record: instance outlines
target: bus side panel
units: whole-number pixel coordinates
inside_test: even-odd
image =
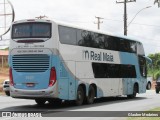
[[[147,82],[146,78],[141,77],[142,84],[141,85],[141,90],[140,88],[139,93],[145,93],[146,92],[146,88]]]
[[[59,58],[58,63],[57,75],[58,85],[58,97],[61,99],[68,99],[68,81],[69,77],[65,68],[63,64],[65,63],[62,61],[61,62]]]
[[[58,89],[58,98],[66,100],[75,100],[76,98],[76,90],[75,86],[76,84],[76,80],[74,74],[76,74],[71,72],[71,71],[75,71],[75,66],[75,62],[71,61],[62,61],[59,57],[58,62],[57,69],[57,73]],[[73,69],[74,69],[74,70],[70,70]]]
[[[123,88],[123,95],[127,95],[128,93],[128,80],[123,78],[122,80]]]
[[[75,71],[75,61],[67,61],[67,65],[69,70],[68,69],[69,73],[69,78],[68,83],[69,87],[68,91],[69,89],[69,100],[75,100],[76,98],[76,90],[77,92],[76,87],[76,83],[77,81],[75,75],[76,74]]]
[[[139,81],[136,80],[138,79],[130,78],[123,78],[123,94],[125,95],[129,95],[133,93],[133,87],[135,82],[138,82],[139,86],[140,85]]]
[[[130,65],[128,64],[135,65],[136,73],[137,77],[136,75],[136,78],[123,78],[123,84],[124,88],[123,86],[124,91],[123,89],[124,95],[128,95],[133,93],[133,87],[135,82],[137,82],[139,86],[139,89],[141,89],[142,82],[140,78],[138,63],[138,59],[136,54],[132,53],[128,53],[120,52],[121,64],[126,64]]]

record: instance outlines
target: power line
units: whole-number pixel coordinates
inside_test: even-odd
[[[90,22],[88,21],[89,22],[85,21],[76,21],[64,20],[68,22],[72,22],[85,23],[91,23],[91,20]]]
[[[133,24],[142,25],[152,27],[160,27],[160,26],[156,25],[145,24],[139,23],[131,23]]]
[[[146,24],[140,23],[136,23],[132,22],[131,24],[135,24],[140,25],[151,27],[160,27],[160,26],[156,25]],[[104,18],[104,21],[109,21],[107,20],[118,22],[122,22],[124,21],[112,19],[108,18]]]
[[[132,22],[131,24],[135,24],[140,25],[152,27],[160,27],[160,26],[156,25],[147,24],[139,23]],[[64,20],[70,22],[84,23],[91,23],[93,21],[83,21],[69,20]],[[103,21],[108,21],[108,20],[110,21],[121,22],[125,22],[121,20],[119,20],[108,18],[103,18]],[[104,23],[106,22],[102,22]]]

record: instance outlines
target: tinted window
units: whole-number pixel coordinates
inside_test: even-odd
[[[125,52],[136,53],[137,49],[137,45],[136,42],[127,40],[128,39],[123,39],[116,37],[111,36],[98,33],[92,32],[90,31],[77,29],[68,27],[60,26],[59,27],[60,42],[64,44],[68,44],[82,46],[96,48],[111,50],[120,51]]]
[[[40,22],[35,23],[29,22],[31,23],[26,23],[14,24],[12,28],[12,39],[21,38],[50,38],[51,36],[51,24],[49,23],[38,23]]]
[[[119,51],[119,38],[111,36],[106,36],[107,37],[108,47],[109,48],[105,48],[111,50]]]
[[[99,63],[98,63],[92,63],[92,66],[95,79],[96,78],[136,78],[136,72],[135,67],[134,65],[130,65],[116,64]]]
[[[77,30],[77,45],[82,46],[97,48],[104,49],[114,50],[118,50],[118,40],[114,37],[101,34],[88,31],[84,30]]]
[[[91,47],[98,48],[98,43],[97,34],[96,33],[84,30],[77,30],[77,44],[80,46]]]
[[[76,45],[76,29],[68,27],[60,26],[59,27],[59,38],[61,43],[64,44]]]
[[[136,78],[136,73],[135,66],[133,65],[121,65],[120,68],[120,74],[122,75],[119,75],[123,78]]]
[[[137,53],[136,52],[136,42],[131,41],[124,39],[120,39],[120,48],[119,46],[120,50],[120,51],[125,52]]]

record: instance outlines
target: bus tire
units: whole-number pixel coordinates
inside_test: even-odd
[[[149,81],[147,84],[147,90],[150,90],[151,88],[151,83]]]
[[[160,91],[156,89],[156,93],[158,94],[159,92]]]
[[[8,96],[10,96],[10,91],[5,91],[5,94]]]
[[[77,106],[78,105],[79,106],[83,104],[84,98],[84,91],[82,86],[79,86],[77,92],[77,97],[75,102]]]
[[[131,99],[135,98],[138,91],[138,87],[137,84],[135,84],[133,90],[133,94],[129,95],[126,96]]]
[[[35,99],[35,101],[37,104],[38,105],[43,106],[45,104],[46,100],[42,99]]]
[[[95,94],[95,90],[93,86],[91,84],[89,87],[87,99],[86,99],[88,104],[92,104],[94,101]]]

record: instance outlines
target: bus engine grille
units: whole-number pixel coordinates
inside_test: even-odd
[[[28,54],[24,55],[16,55],[12,56],[12,61],[13,69],[17,72],[44,72],[49,69],[49,65],[50,59],[49,55],[43,54]]]

